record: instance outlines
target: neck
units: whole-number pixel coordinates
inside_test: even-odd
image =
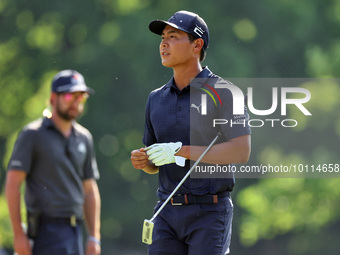
[[[173,68],[174,76],[175,83],[178,89],[181,90],[190,84],[191,79],[194,79],[202,70],[202,68],[199,62],[198,62],[194,65],[192,65],[184,67]]]
[[[66,120],[60,117],[58,114],[54,113],[53,113],[51,118],[54,124],[57,128],[66,138],[70,136],[72,129],[72,121]]]

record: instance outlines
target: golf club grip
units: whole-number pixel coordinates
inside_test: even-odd
[[[168,197],[162,205],[153,216],[150,220],[150,221],[154,221],[152,220],[157,217],[157,216],[162,210],[169,201],[177,191],[184,182],[189,176],[201,160],[214,144],[221,135],[221,134],[219,131],[217,135],[214,139],[205,150],[197,160],[180,182],[173,191]]]

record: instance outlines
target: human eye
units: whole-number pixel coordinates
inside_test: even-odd
[[[64,93],[62,94],[64,97],[65,101],[72,101],[74,97],[75,96],[71,93]]]

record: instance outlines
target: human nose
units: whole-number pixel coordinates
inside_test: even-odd
[[[164,38],[163,38],[160,44],[160,48],[164,48],[167,47],[168,44],[166,39]]]

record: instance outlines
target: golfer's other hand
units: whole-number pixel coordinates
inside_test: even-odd
[[[144,148],[139,148],[141,149],[133,150],[131,153],[131,159],[130,157],[133,167],[136,169],[144,169],[148,164],[149,158],[147,154],[144,150]]]

